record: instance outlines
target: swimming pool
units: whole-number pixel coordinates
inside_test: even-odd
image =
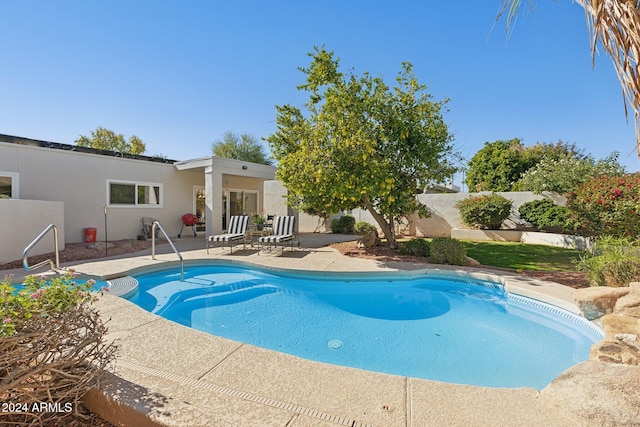
[[[145,309],[175,322],[216,335],[313,360],[374,371],[455,383],[500,387],[534,387],[540,389],[569,367],[587,359],[591,345],[602,338],[602,332],[585,319],[550,305],[505,292],[501,284],[451,276],[371,274],[362,275],[278,272],[218,264],[185,268],[185,281],[180,283],[180,272],[173,269],[135,276],[139,282],[138,292],[129,299]]]

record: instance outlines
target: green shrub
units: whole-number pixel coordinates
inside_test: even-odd
[[[536,200],[522,204],[519,209],[520,217],[533,225],[537,229],[542,231],[559,232],[569,231],[573,229],[570,212],[566,207],[554,204],[553,200],[545,199]]]
[[[358,234],[363,235],[370,231],[374,231],[377,232],[377,227],[369,223],[364,221],[359,221],[355,226],[355,232]]]
[[[400,245],[399,252],[400,254],[405,255],[428,257],[430,254],[430,244],[427,240],[420,238],[414,238]]]
[[[509,217],[512,205],[511,201],[497,194],[474,196],[456,203],[456,208],[459,208],[461,221],[466,225],[470,227],[484,229],[499,229],[503,221]]]
[[[462,243],[457,240],[449,238],[434,238],[431,243],[430,248],[430,262],[436,264],[459,265],[466,265],[466,252]]]
[[[355,222],[356,222],[354,217],[349,215],[344,215],[337,219],[332,220],[331,227],[332,233],[339,234],[345,234],[354,233],[355,229]]]
[[[640,281],[640,240],[632,240],[624,238],[605,237],[597,239],[593,247],[577,260],[577,270],[585,272],[592,285],[599,286],[624,287],[633,281]]]

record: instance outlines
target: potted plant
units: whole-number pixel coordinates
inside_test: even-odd
[[[259,214],[255,214],[253,217],[253,222],[256,226],[257,230],[261,231],[263,228],[266,221],[266,218],[263,216]]]

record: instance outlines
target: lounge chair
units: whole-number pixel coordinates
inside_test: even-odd
[[[225,233],[218,235],[212,235],[207,238],[207,254],[209,251],[210,243],[220,244],[224,247],[224,243],[228,243],[232,254],[233,242],[242,241],[244,242],[244,238],[248,223],[248,215],[237,215],[230,218],[229,226]]]
[[[272,245],[276,246],[277,248],[278,244],[282,247],[282,253],[284,252],[285,244],[289,243],[292,249],[296,241],[294,233],[295,216],[275,216],[273,224],[273,234],[260,237],[258,241],[261,247],[267,244],[270,249]]]

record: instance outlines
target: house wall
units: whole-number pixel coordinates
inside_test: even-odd
[[[269,180],[264,182],[263,186],[264,188],[264,211],[265,215],[286,216],[288,211],[286,196],[287,195],[287,191],[281,183],[276,180]]]
[[[204,185],[204,177],[201,171],[178,171],[174,165],[69,151],[4,143],[0,142],[0,171],[19,173],[19,199],[59,201],[64,203],[64,236],[67,243],[82,242],[84,238],[84,227],[93,227],[97,229],[97,240],[103,240],[105,236],[105,221],[104,206],[107,202],[107,179],[162,184],[163,188],[163,202],[161,207],[107,207],[108,240],[115,240],[136,238],[142,228],[141,217],[152,217],[158,220],[170,235],[178,234],[181,224],[181,216],[193,210],[193,185]],[[39,231],[25,229],[25,233],[36,236]]]
[[[61,202],[11,199],[0,199],[0,250],[0,264],[21,259],[24,249],[50,224],[56,225],[58,233],[58,247],[61,251],[65,248],[64,217],[64,204]],[[55,248],[54,233],[52,229],[29,252],[29,256],[38,255],[54,252]]]

